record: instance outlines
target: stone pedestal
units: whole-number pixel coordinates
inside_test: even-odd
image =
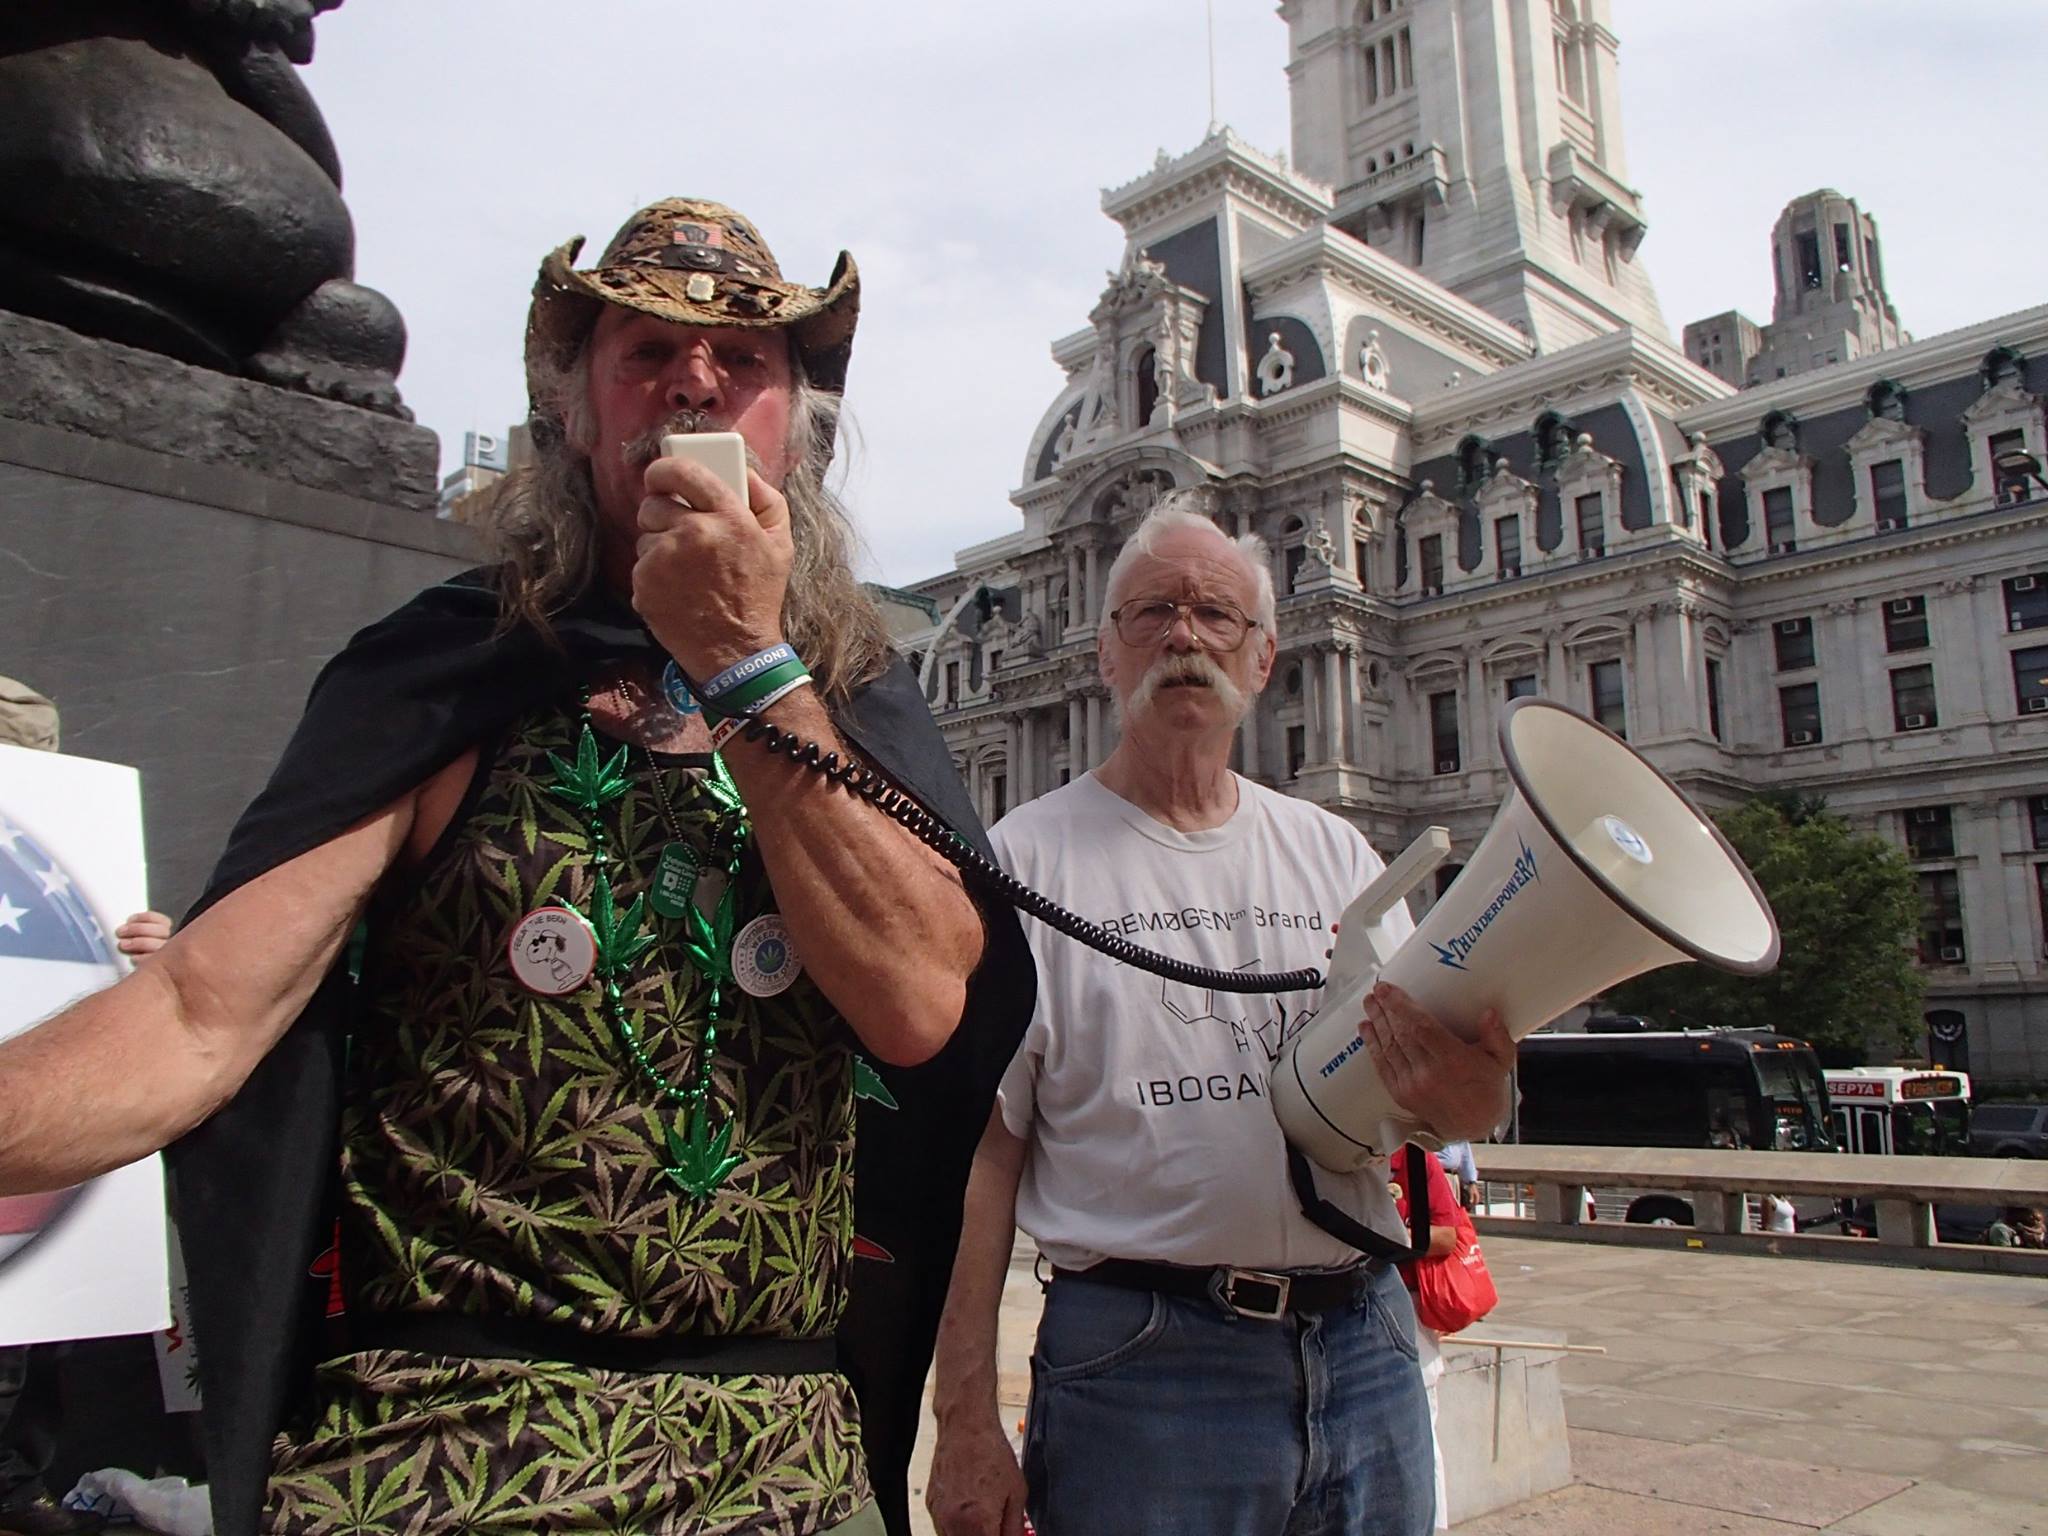
[[[434,519],[437,448],[432,432],[373,413],[194,368],[15,315],[0,313],[0,671],[38,688],[60,706],[64,751],[138,766],[142,776],[152,904],[176,915],[198,894],[234,819],[265,782],[320,666],[355,630],[480,557],[473,531]]]

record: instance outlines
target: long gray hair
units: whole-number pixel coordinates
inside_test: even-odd
[[[535,462],[507,479],[488,516],[497,542],[501,630],[529,624],[545,636],[552,632],[552,618],[599,580],[598,515],[585,445],[594,436],[587,389],[587,348],[564,368],[540,370],[531,423]],[[857,540],[843,503],[825,482],[842,416],[842,396],[811,386],[794,360],[790,432],[797,459],[780,488],[789,506],[794,556],[782,613],[783,636],[804,660],[824,693],[842,699],[887,668],[893,650],[883,618],[852,573],[851,559]]]

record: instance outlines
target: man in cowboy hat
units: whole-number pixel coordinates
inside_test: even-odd
[[[0,1049],[0,1193],[65,1186],[171,1143],[203,1364],[216,1521],[223,1536],[386,1529],[863,1532],[905,1527],[903,1470],[974,1138],[1030,1007],[1031,965],[1013,917],[977,909],[948,864],[838,781],[771,747],[794,738],[910,789],[970,844],[987,847],[921,697],[846,565],[844,516],[823,485],[859,297],[850,259],[822,291],[787,282],[752,223],[717,203],[671,199],[637,213],[587,271],[570,243],[542,265],[526,347],[538,465],[507,511],[502,561],[428,592],[361,634],[326,668],[272,782],[239,824],[206,896],[150,967]],[[752,462],[744,501],[699,464],[661,455],[664,434],[738,431]],[[853,1202],[856,1094],[861,1113],[859,1206]]]

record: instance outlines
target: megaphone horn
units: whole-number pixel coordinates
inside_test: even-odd
[[[1498,729],[1502,755],[1514,787],[1464,869],[1407,940],[1387,954],[1377,921],[1399,893],[1380,880],[1344,912],[1320,1011],[1275,1060],[1270,1081],[1272,1103],[1288,1139],[1321,1166],[1347,1172],[1410,1141],[1439,1146],[1440,1138],[1388,1094],[1358,1033],[1364,995],[1378,979],[1398,985],[1453,1030],[1497,1007],[1508,1033],[1517,1040],[1630,976],[1690,959],[1742,974],[1761,974],[1776,965],[1781,945],[1776,922],[1758,885],[1724,837],[1672,782],[1614,734],[1570,709],[1545,700],[1523,698],[1508,705]],[[1435,860],[1404,855],[1396,864],[1418,879]]]

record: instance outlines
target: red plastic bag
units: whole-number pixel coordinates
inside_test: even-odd
[[[1399,1267],[1412,1296],[1419,1323],[1441,1334],[1455,1333],[1484,1317],[1497,1305],[1498,1296],[1479,1248],[1476,1229],[1459,1203],[1435,1155],[1424,1157],[1432,1228],[1456,1230],[1453,1252],[1444,1256],[1407,1262]],[[1398,1155],[1392,1161],[1391,1173],[1397,1205],[1404,1220],[1407,1214],[1406,1159]]]
[[[1481,1252],[1475,1227],[1461,1209],[1455,1215],[1457,1238],[1453,1252],[1441,1258],[1420,1260],[1412,1264],[1414,1302],[1420,1323],[1442,1334],[1453,1334],[1480,1320],[1498,1305],[1498,1295]]]

